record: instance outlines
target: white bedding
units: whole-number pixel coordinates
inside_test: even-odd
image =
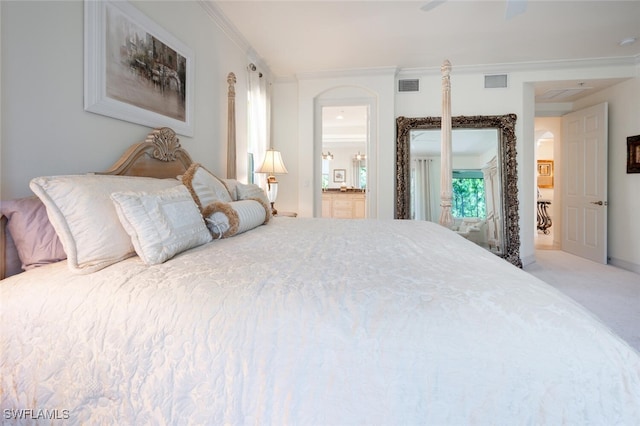
[[[72,275],[64,262],[32,270],[0,282],[1,403],[3,422],[17,410],[30,409],[29,418],[55,410],[70,424],[430,424],[511,424],[640,425],[640,356],[585,310],[544,283],[436,224],[408,221],[352,221],[276,218],[271,224],[190,250],[164,263],[148,267],[136,256],[89,275]]]

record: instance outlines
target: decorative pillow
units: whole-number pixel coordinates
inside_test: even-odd
[[[111,195],[121,222],[126,231],[130,236],[136,252],[147,265],[159,264],[188,249],[211,241],[211,236],[205,224],[201,214],[188,189],[184,185],[153,192],[118,192]]]
[[[266,223],[268,220],[267,210],[258,200],[242,200],[229,203],[215,202],[206,206],[203,211],[207,226],[215,238],[223,238],[230,237],[237,234],[242,233]]]
[[[47,216],[46,208],[39,198],[34,196],[8,201],[2,201],[0,209],[0,213],[7,218],[7,229],[14,242],[23,270],[28,270],[39,266],[64,260],[67,256],[57,235]]]
[[[10,233],[5,227],[4,232],[4,241],[0,241],[0,255],[4,255],[4,271],[0,271],[0,280],[23,272],[22,263],[18,255],[18,252]],[[1,222],[0,226],[5,226]]]
[[[175,179],[158,179],[152,178],[88,174],[90,175],[74,175],[41,177],[33,179],[30,183],[30,188],[42,201],[46,207],[49,219],[59,238],[67,255],[68,266],[73,272],[82,274],[94,272],[136,254],[131,239],[121,224],[110,196],[113,192],[130,191],[151,191],[173,187],[181,184]]]
[[[239,182],[235,179],[222,179],[223,182],[227,188],[231,196],[233,202],[238,200],[237,190],[237,186]]]
[[[256,184],[247,184],[239,183],[236,185],[236,189],[238,196],[238,200],[256,200],[263,204],[267,212],[267,223],[271,216],[271,211],[270,202],[265,191]]]
[[[189,190],[196,203],[201,210],[206,206],[216,201],[229,202],[233,201],[228,189],[222,181],[198,163],[194,163],[189,168],[182,176],[182,182]]]

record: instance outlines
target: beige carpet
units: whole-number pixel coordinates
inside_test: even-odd
[[[558,289],[591,311],[615,332],[633,347],[640,352],[640,275],[609,265],[603,265],[581,258],[559,250],[539,249],[536,253],[536,262],[526,266],[524,270]]]

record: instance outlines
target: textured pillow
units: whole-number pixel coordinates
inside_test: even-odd
[[[3,201],[0,206],[0,213],[7,218],[7,229],[13,240],[20,260],[22,269],[27,270],[50,263],[54,263],[63,260],[67,257],[56,233],[47,216],[46,208],[39,198],[34,196],[8,201]]]
[[[237,234],[242,233],[266,223],[268,220],[267,210],[262,204],[256,200],[242,200],[229,203],[215,202],[206,206],[203,211],[207,226],[215,238],[223,238],[230,237]]]
[[[237,190],[237,186],[239,182],[235,179],[222,179],[223,182],[227,188],[231,196],[232,201],[237,201],[238,199]]]
[[[263,204],[267,212],[267,221],[272,217],[271,212],[270,203],[266,193],[262,188],[255,184],[248,184],[238,183],[236,186],[237,196],[238,194],[238,200],[256,200]]]
[[[189,168],[182,176],[182,182],[189,190],[196,203],[201,210],[206,206],[216,201],[229,202],[233,201],[228,189],[222,181],[198,163],[194,163]]]
[[[0,232],[4,231],[4,241],[0,241],[0,255],[4,255],[4,275],[0,275],[0,280],[23,272],[22,263],[18,255],[17,249],[10,233],[6,229],[0,230],[0,231]],[[4,226],[1,223],[0,226]]]
[[[48,216],[66,252],[68,265],[73,272],[82,274],[96,271],[134,255],[135,251],[130,237],[121,224],[110,196],[113,192],[130,191],[151,191],[173,187],[181,184],[175,179],[157,179],[151,178],[88,174],[90,175],[76,175],[41,177],[33,179],[30,183],[30,187],[46,206]]]
[[[136,252],[147,265],[159,264],[171,258],[184,250],[204,244],[211,241],[211,236],[205,224],[201,214],[188,189],[184,185],[153,192],[118,192],[111,195],[121,222],[124,228],[130,236]]]

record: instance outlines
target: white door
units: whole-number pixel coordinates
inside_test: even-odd
[[[562,249],[575,255],[605,264],[607,263],[607,198],[608,104],[604,103],[573,112],[563,116],[562,168],[563,182],[562,188],[563,216]]]

